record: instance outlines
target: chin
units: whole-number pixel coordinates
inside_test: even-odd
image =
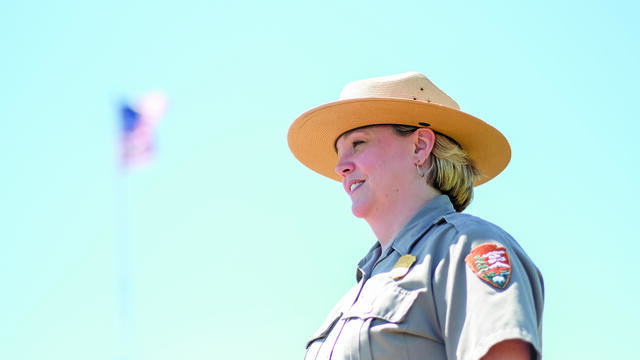
[[[365,218],[367,213],[368,213],[368,206],[365,206],[365,204],[359,204],[356,203],[352,204],[352,212],[355,217],[360,218]]]

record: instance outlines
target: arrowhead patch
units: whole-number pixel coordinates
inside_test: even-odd
[[[511,273],[511,265],[509,256],[506,248],[498,244],[488,243],[475,247],[465,258],[465,262],[478,277],[496,288],[503,289],[508,285]]]

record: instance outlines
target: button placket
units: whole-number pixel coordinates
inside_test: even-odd
[[[369,336],[369,330],[373,319],[371,317],[362,322],[358,338],[358,346],[357,348],[359,356],[359,360],[372,360],[371,343]]]

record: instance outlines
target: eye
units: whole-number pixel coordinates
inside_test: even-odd
[[[352,143],[352,147],[355,149],[358,145],[364,144],[364,141],[358,140],[357,141],[353,141]]]

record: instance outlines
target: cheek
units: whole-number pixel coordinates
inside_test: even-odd
[[[384,167],[384,162],[380,155],[376,152],[368,152],[361,155],[358,159],[357,164],[364,173],[371,175],[379,171]]]
[[[398,171],[400,167],[398,162],[393,159],[378,157],[375,161],[371,163],[369,173],[374,184],[381,190],[385,192],[393,192],[396,187],[397,189],[398,180],[397,182]]]
[[[405,180],[410,180],[412,176],[414,176],[416,171],[415,166],[411,163],[410,158],[405,152],[400,151],[396,151],[388,154],[386,158],[387,170],[391,175],[391,181],[398,186],[402,186]]]

